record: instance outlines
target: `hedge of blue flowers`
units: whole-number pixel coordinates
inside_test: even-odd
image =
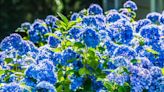
[[[90,5],[88,9],[84,9],[77,13],[73,13],[70,20],[58,12],[58,17],[49,14],[45,19],[36,19],[32,24],[27,22],[22,24],[21,27],[16,30],[16,32],[3,39],[0,44],[0,92],[164,92],[164,12],[161,14],[156,12],[148,13],[145,19],[135,20],[137,7],[133,1],[126,1],[121,9],[117,10],[113,9],[105,12],[103,10],[99,5],[95,4]],[[19,35],[23,33],[23,36]]]

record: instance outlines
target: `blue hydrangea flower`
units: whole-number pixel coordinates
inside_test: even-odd
[[[30,55],[35,59],[39,52],[38,48],[34,45],[34,43],[30,41],[26,41],[29,46],[30,51],[29,52]]]
[[[47,39],[43,36],[47,33],[51,31],[48,30],[48,28],[45,22],[41,20],[39,20],[39,19],[35,21],[32,25],[32,29],[28,31],[29,36],[30,40],[34,43],[37,43],[41,41],[45,42],[46,40]]]
[[[54,86],[48,82],[44,81],[42,81],[38,83],[36,87],[37,91],[42,92],[56,92],[56,90]]]
[[[93,4],[89,6],[88,11],[88,12],[90,15],[103,14],[103,10],[100,6],[96,4]]]
[[[135,50],[131,48],[126,46],[119,46],[121,47],[117,48],[113,54],[113,57],[120,56],[122,56],[129,60],[135,59],[135,58],[137,55],[135,51],[133,51]]]
[[[157,23],[159,22],[159,17],[160,19],[161,14],[156,12],[152,12],[152,13],[147,14],[146,18],[150,20],[152,21],[150,22]]]
[[[37,80],[32,78],[23,78],[21,81],[21,83],[24,83],[28,86],[35,87],[37,84]]]
[[[98,35],[94,29],[92,28],[86,28],[84,32],[82,34],[82,39],[83,39],[85,44],[89,47],[96,48],[96,47],[100,42],[99,36]]]
[[[82,22],[82,26],[87,27],[92,27],[97,28],[99,25],[97,21],[95,16],[87,16],[83,18]]]
[[[4,59],[6,56],[4,51],[2,52],[0,52],[0,67],[4,65]]]
[[[83,83],[83,79],[84,78],[80,77],[73,76],[72,78],[71,76],[71,81],[70,88],[71,90],[76,91]]]
[[[15,34],[12,34],[9,36],[3,39],[0,45],[0,49],[4,51],[9,51],[10,50],[19,48],[22,41],[22,37],[18,34],[14,33]]]
[[[20,85],[14,82],[13,82],[9,84],[6,84],[0,88],[0,91],[3,92],[24,92],[28,90],[23,89],[25,88],[20,87]]]
[[[87,10],[86,9],[82,9],[79,13],[79,17],[82,18],[87,15]]]
[[[103,29],[105,26],[105,17],[102,15],[98,15],[92,16],[94,15],[88,15],[90,16],[85,16],[82,21],[81,23],[83,27],[92,27],[97,29],[98,30]]]
[[[52,36],[49,36],[48,41],[48,45],[49,43],[50,47],[55,48],[58,46],[59,43],[60,45],[61,41],[59,39]]]
[[[106,17],[103,15],[95,15],[95,18],[97,22],[98,26],[97,28],[96,26],[97,30],[101,30],[105,29],[105,24],[106,26],[105,22],[106,24]]]
[[[159,28],[161,29],[160,34],[160,36],[164,36],[164,25],[161,25]],[[164,38],[161,38],[161,40],[164,40]]]
[[[117,12],[111,12],[113,13],[108,13],[106,17],[106,19],[107,23],[111,23],[115,22],[120,19],[121,19],[121,15]]]
[[[124,73],[118,73],[122,71],[120,67],[116,68],[113,73],[112,71],[107,77],[110,82],[112,82],[116,83],[121,86],[125,84],[124,83],[129,81],[129,75],[127,73],[123,72]]]
[[[159,51],[159,54],[157,60],[159,63],[159,67],[164,67],[164,61],[163,63],[164,57],[164,50],[161,49],[161,51]]]
[[[157,88],[158,92],[162,92],[164,89],[164,77],[163,76],[157,79],[158,85],[157,84],[158,90]]]
[[[132,17],[133,17],[131,14],[129,15],[130,14],[124,11],[121,11],[120,14],[122,18],[130,22]]]
[[[67,65],[69,61],[70,62],[74,62],[81,56],[75,52],[70,48],[67,49],[62,52],[62,54],[63,58],[61,62],[62,65]]]
[[[156,79],[153,81],[151,86],[149,87],[148,92],[163,92],[164,86],[163,81],[164,83],[164,77],[159,77],[161,78]]]
[[[101,90],[105,89],[105,88],[102,81],[98,81],[96,77],[97,76],[89,76],[89,80],[90,79],[92,83],[91,84],[91,89],[95,92],[99,92]],[[84,83],[84,85],[85,85],[85,84]]]
[[[30,50],[29,44],[25,41],[23,41],[19,47],[18,49],[17,47],[17,50],[19,55],[23,55],[27,54]]]
[[[155,66],[154,66],[150,68],[150,72],[153,78],[154,79],[158,79],[156,78],[162,77],[162,72],[160,68]]]
[[[129,0],[125,2],[123,6],[125,7],[123,8],[129,8],[133,10],[134,11],[136,11],[138,9],[136,3],[130,0]]]
[[[129,21],[132,19],[130,18],[135,18],[136,17],[136,13],[133,11],[128,11],[130,10],[126,8],[122,8],[118,11],[120,11],[120,15],[123,15],[121,16]]]
[[[31,24],[28,22],[23,23],[21,24],[21,28],[25,30],[30,30],[31,28]]]
[[[77,13],[73,13],[71,16],[71,20],[74,21],[79,17],[79,14]]]
[[[71,39],[74,38],[76,40],[78,40],[80,37],[80,33],[82,32],[81,28],[76,27],[72,27],[68,32],[70,33],[68,33]]]
[[[55,65],[62,61],[62,57],[61,53],[56,53],[50,50],[50,48],[46,45],[44,46],[39,48],[39,52],[36,58],[36,60],[39,64],[40,60],[42,60],[47,59],[52,62],[55,64],[53,65]]]
[[[60,63],[63,59],[62,53],[54,53],[52,57],[51,55],[51,60],[52,60],[54,65],[56,65]]]
[[[100,40],[103,41],[107,40],[109,37],[107,30],[99,30],[98,35],[99,33]]]
[[[159,22],[162,24],[164,24],[164,13],[163,15],[161,15],[160,19],[159,17]]]
[[[97,21],[100,25],[101,22],[102,24],[106,22],[105,17],[104,15],[95,15],[95,17]]]
[[[33,30],[29,30],[28,33],[30,37],[30,41],[34,42],[32,43],[37,43],[41,40],[41,36],[40,38],[39,33],[32,29]]]
[[[153,65],[150,61],[148,61],[150,60],[145,57],[141,57],[136,59],[140,62],[139,65],[139,66],[143,68],[149,69],[154,66]]]
[[[163,86],[164,85],[160,83],[162,83],[161,79],[162,77],[162,72],[160,68],[155,66],[153,66],[153,68],[152,66],[150,70],[153,80],[152,78],[152,82],[150,86],[148,91],[151,92],[161,92],[163,91],[159,88]],[[164,80],[163,79],[163,81],[164,81]]]
[[[107,68],[110,69],[116,69],[117,68],[112,61],[108,61],[110,62],[107,62]]]
[[[116,56],[118,57],[113,58],[114,64],[117,68],[118,67],[122,66],[127,67],[129,63],[125,58],[121,56]]]
[[[74,70],[78,70],[83,67],[82,60],[80,59],[81,60],[77,60],[73,61],[73,66]]]
[[[56,83],[57,78],[56,80],[56,74],[54,72],[54,67],[52,63],[47,60],[42,60],[44,61],[40,61],[39,64],[35,65],[34,64],[29,66],[26,71],[25,74],[27,77],[28,78],[32,78],[36,80],[38,81],[36,82],[45,81],[50,82],[52,84]]]
[[[163,61],[164,60],[163,55],[162,53],[160,56],[160,51],[158,55],[157,53],[156,55],[144,49],[145,50],[141,53],[140,54],[145,57],[147,57],[150,61],[150,62],[154,63],[152,64],[159,67],[163,67],[164,65],[164,63],[160,61]],[[162,55],[162,56],[161,57],[161,55]]]
[[[56,28],[57,27],[56,22],[58,20],[55,16],[51,15],[48,15],[45,20],[45,22],[47,25],[48,27],[49,25],[49,29],[50,31],[54,29],[52,28]]]
[[[149,89],[150,84],[151,86],[152,77],[150,72],[146,69],[135,66],[131,66],[129,70],[130,70],[131,76],[130,74],[130,79],[131,91],[134,92],[141,92],[145,89]]]
[[[138,21],[137,22],[137,23],[135,31],[138,33],[142,27],[147,25],[152,23],[151,22],[151,21],[147,19],[142,19]]]
[[[38,49],[39,51],[39,52],[36,58],[37,62],[41,61],[39,60],[49,59],[51,62],[52,57],[53,59],[54,52],[50,50],[49,46],[45,45],[46,46],[43,46]]]
[[[15,74],[11,74],[9,78],[8,82],[18,82],[18,78]]]
[[[104,45],[106,47],[107,53],[111,56],[112,56],[115,50],[118,46],[116,44],[109,40],[107,40]]]
[[[149,40],[147,41],[154,41],[159,40],[160,35],[159,32],[160,30],[158,26],[156,25],[152,25],[154,24],[150,25],[147,25],[141,28],[140,31],[140,35],[145,38]]]
[[[108,26],[110,27],[108,27],[110,30],[108,32],[111,39],[113,41],[116,43],[121,44],[128,44],[133,38],[133,34],[132,25],[130,24],[131,23],[125,20],[118,20],[118,21]]]

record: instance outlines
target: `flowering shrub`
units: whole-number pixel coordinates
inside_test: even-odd
[[[73,13],[71,17],[70,21],[63,15],[59,13],[59,17],[57,17],[50,15],[43,20],[39,19],[35,20],[34,23],[24,23],[15,31],[19,33],[14,33],[3,39],[0,45],[0,91],[3,92],[163,92],[164,90],[164,25],[163,18],[164,14],[156,13],[149,13],[146,17],[146,19],[135,21],[137,6],[133,1],[127,1],[120,10],[110,10],[104,13],[102,8],[96,4],[92,4],[87,10],[83,10],[78,13]],[[24,33],[24,38],[17,34],[22,32]]]

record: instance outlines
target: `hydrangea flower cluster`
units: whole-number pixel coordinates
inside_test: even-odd
[[[162,14],[155,12],[148,14],[145,19],[135,20],[137,7],[134,1],[129,0],[124,3],[123,8],[117,10],[113,9],[106,12],[97,4],[91,4],[88,9],[84,9],[77,13],[73,13],[70,20],[58,12],[58,17],[49,14],[45,19],[37,19],[32,24],[28,22],[23,23],[20,28],[17,29],[16,32],[3,39],[0,44],[0,92],[164,92],[164,11]],[[20,32],[24,32],[24,37],[19,34]]]

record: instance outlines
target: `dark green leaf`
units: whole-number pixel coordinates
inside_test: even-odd
[[[137,63],[137,59],[133,59],[132,58],[131,63],[136,64]]]
[[[80,48],[84,48],[86,46],[80,42],[76,42],[75,41],[74,46]]]
[[[5,61],[7,64],[13,61],[13,59],[11,58],[5,58]]]

